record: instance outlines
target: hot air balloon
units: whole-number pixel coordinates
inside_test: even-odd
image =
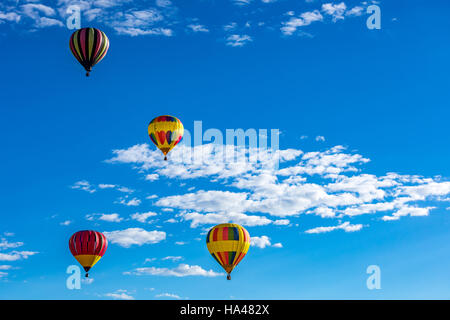
[[[92,70],[92,67],[102,60],[105,56],[108,50],[109,46],[109,40],[103,31],[93,28],[83,28],[78,30],[73,33],[70,39],[70,48],[74,56],[85,69],[87,71],[86,76],[90,76],[89,75]]]
[[[212,228],[208,233],[206,238],[207,248],[216,261],[222,266],[227,273],[227,279],[231,281],[231,272],[244,257],[249,249],[250,243],[250,236],[247,230],[238,224],[227,223],[225,224],[220,224]]]
[[[148,132],[149,136],[152,141],[163,153],[165,157],[164,160],[167,160],[167,156],[168,152],[172,150],[181,140],[183,136],[184,130],[183,125],[179,119],[175,117],[167,115],[163,115],[153,119],[148,126]]]
[[[88,272],[101,258],[104,254],[107,248],[108,244],[106,237],[101,233],[96,231],[88,230],[79,231],[72,235],[69,241],[69,247],[72,254],[83,267],[86,273],[86,277],[88,277]]]

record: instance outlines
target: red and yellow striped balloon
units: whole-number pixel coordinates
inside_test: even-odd
[[[83,28],[78,30],[73,33],[70,39],[70,48],[72,53],[79,62],[85,69],[87,71],[86,75],[87,77],[92,70],[92,67],[102,60],[105,56],[109,48],[109,40],[103,31],[93,28]]]
[[[165,157],[164,160],[167,160],[167,155],[181,140],[183,136],[184,130],[183,125],[179,119],[173,116],[165,115],[154,118],[149,124],[148,127],[148,133],[151,140],[163,153]]]
[[[233,270],[245,256],[248,251],[250,244],[250,236],[247,230],[238,224],[227,223],[225,224],[220,224],[212,228],[208,233],[206,238],[207,248],[213,257],[224,269],[227,273],[227,280],[231,279],[230,275]]]
[[[107,248],[108,244],[106,237],[101,233],[96,231],[88,230],[79,231],[72,235],[69,241],[69,248],[72,254],[83,267],[86,272],[86,277],[88,277],[88,272],[103,256]]]

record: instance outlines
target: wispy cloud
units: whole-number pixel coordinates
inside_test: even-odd
[[[82,181],[75,182],[71,187],[72,189],[76,189],[85,191],[91,193],[97,192],[96,191],[96,190],[89,182],[85,180],[80,180]]]
[[[315,11],[306,12],[302,13],[299,17],[292,17],[287,21],[282,23],[282,25],[281,30],[284,35],[290,35],[294,34],[297,30],[297,28],[307,26],[314,22],[321,21],[323,20],[323,16],[321,14],[318,10],[313,10]]]
[[[325,137],[323,136],[316,136],[315,140],[318,142],[324,142],[325,141]]]
[[[134,275],[141,276],[145,275],[160,276],[169,276],[180,277],[193,276],[214,277],[224,275],[221,273],[217,273],[212,270],[206,270],[201,267],[197,265],[191,266],[187,264],[181,264],[175,268],[171,269],[167,268],[161,268],[151,267],[137,268],[130,272],[126,272],[123,274],[130,275]]]
[[[148,222],[148,218],[152,217],[157,216],[157,213],[153,212],[147,212],[143,213],[135,213],[131,215],[131,218],[134,220],[138,221],[142,223],[144,223]]]
[[[342,20],[344,19],[344,15],[346,11],[347,7],[345,3],[343,2],[342,2],[338,4],[328,3],[322,4],[322,11],[324,12],[328,15],[332,16],[332,20],[335,22],[338,20]]]
[[[383,213],[384,217],[378,221],[397,220],[405,216],[424,216],[436,207],[422,203],[426,201],[443,201],[450,193],[450,181],[440,181],[440,177],[430,178],[413,175],[400,175],[393,172],[378,176],[361,172],[361,166],[371,161],[359,154],[348,152],[344,146],[334,146],[323,151],[307,152],[297,149],[279,150],[277,160],[280,164],[279,168],[274,165],[274,158],[264,158],[254,163],[244,159],[240,162],[223,160],[225,146],[211,145],[198,146],[193,148],[181,145],[172,156],[174,160],[169,170],[165,167],[156,151],[150,151],[147,145],[137,145],[126,149],[113,151],[115,156],[108,163],[130,163],[145,174],[154,173],[163,178],[189,179],[208,178],[211,182],[210,189],[159,197],[154,205],[164,208],[171,208],[179,210],[174,220],[190,222],[192,229],[202,225],[211,225],[228,222],[233,222],[248,226],[259,226],[268,225],[287,226],[291,224],[287,217],[297,217],[302,214],[312,214],[325,219],[333,219]],[[203,158],[202,163],[178,161],[185,152],[189,154],[199,152]],[[338,227],[347,231],[363,228],[358,224],[344,224]],[[337,226],[314,230],[314,231],[335,230]],[[283,219],[271,219],[278,216]]]
[[[235,34],[228,36],[226,39],[226,43],[228,46],[237,47],[241,47],[248,43],[249,42],[253,41],[252,37],[248,35],[242,35]]]
[[[280,243],[272,244],[270,238],[267,236],[264,235],[260,237],[256,236],[252,236],[251,239],[251,246],[257,247],[263,249],[271,246],[277,248],[282,248],[282,244]]]
[[[199,24],[189,24],[187,27],[192,31],[196,33],[198,32],[202,32],[205,33],[209,32],[209,29],[203,25]]]
[[[145,244],[154,244],[162,241],[166,239],[166,233],[162,231],[148,231],[144,229],[140,228],[127,228],[129,229],[106,232],[107,231],[103,232],[106,237],[110,243],[117,244],[125,248],[129,248],[133,245],[141,246]]]
[[[179,299],[183,299],[178,295],[170,293],[162,293],[160,294],[155,295],[155,297],[160,298],[168,298]]]
[[[9,253],[0,253],[0,261],[15,261],[19,260],[26,259],[30,256],[32,256],[38,253],[39,252],[27,251],[13,251]]]
[[[169,260],[175,262],[181,260],[183,260],[183,257],[181,256],[168,256],[161,259],[162,260]]]
[[[128,198],[128,196],[120,198],[119,199],[116,203],[122,204],[128,206],[138,206],[140,205],[142,201],[139,199],[135,197],[131,199]]]
[[[24,245],[24,243],[22,242],[10,242],[5,238],[0,238],[0,250],[10,249],[19,247]]]
[[[60,222],[60,225],[64,226],[68,226],[74,221],[68,220],[64,220],[66,221]]]
[[[90,221],[98,220],[102,221],[111,222],[120,222],[123,220],[125,220],[117,213],[108,214],[102,213],[92,213],[94,214],[90,214],[86,215],[86,219]]]
[[[361,230],[363,226],[362,224],[357,224],[353,225],[348,222],[343,223],[336,226],[326,227],[318,227],[311,229],[305,231],[305,233],[314,234],[325,233],[330,232],[336,230],[343,230],[346,232],[353,232]]]
[[[104,294],[105,297],[111,298],[117,300],[134,300],[136,299],[132,296],[130,294],[127,290],[123,290],[121,289],[114,292]]]

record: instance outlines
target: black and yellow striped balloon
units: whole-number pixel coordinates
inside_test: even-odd
[[[102,60],[105,56],[109,48],[109,40],[103,31],[93,28],[83,28],[78,30],[73,33],[70,39],[70,48],[74,56],[85,69],[87,77],[92,70],[92,67]]]

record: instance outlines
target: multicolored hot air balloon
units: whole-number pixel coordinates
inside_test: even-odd
[[[183,125],[179,119],[175,117],[167,115],[163,115],[153,119],[148,126],[148,132],[149,136],[152,141],[163,153],[165,157],[164,160],[167,160],[167,156],[168,152],[172,150],[181,140],[183,136],[184,130]]]
[[[88,272],[101,258],[104,254],[107,248],[108,244],[106,237],[102,233],[95,231],[87,230],[79,231],[72,235],[69,241],[69,247],[72,254],[83,267],[86,272],[86,277],[88,277]]]
[[[105,56],[109,48],[109,40],[103,31],[93,28],[83,28],[78,30],[73,33],[70,39],[70,48],[74,56],[85,69],[87,77],[92,70],[92,67],[102,60]]]
[[[208,233],[206,238],[207,248],[216,261],[222,266],[227,273],[227,279],[231,281],[231,272],[245,256],[250,246],[250,236],[247,230],[238,224],[227,223],[225,224],[220,224],[212,228]]]

